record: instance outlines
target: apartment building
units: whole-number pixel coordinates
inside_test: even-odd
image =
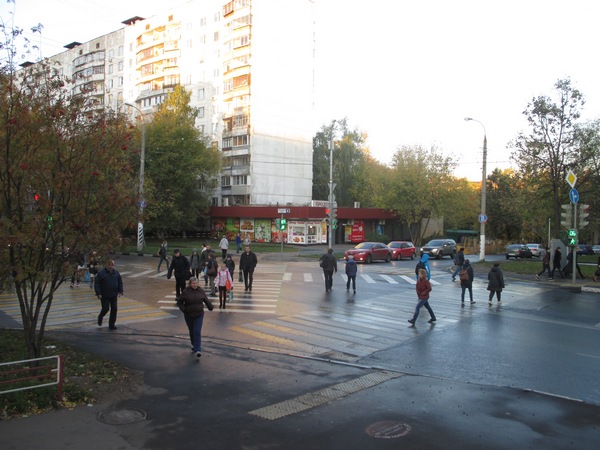
[[[124,19],[124,28],[84,43],[74,42],[66,46],[67,50],[50,58],[61,75],[72,77],[69,90],[91,96],[98,107],[118,109],[125,103],[136,105],[144,114],[151,114],[177,84],[191,92],[191,103],[199,112],[196,125],[222,152],[222,173],[212,199],[213,206],[274,205],[308,205],[312,199],[312,138],[316,131],[313,115],[314,2],[310,0],[191,0],[186,3],[149,18],[135,17]]]

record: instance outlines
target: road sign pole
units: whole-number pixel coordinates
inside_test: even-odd
[[[576,252],[577,246],[574,247],[571,247],[571,251],[573,252],[572,256],[572,283],[574,284],[576,281],[576,270],[577,250]],[[573,205],[574,214],[573,217],[573,226],[576,231],[578,229],[577,222],[577,205],[575,202]]]
[[[280,244],[281,248],[280,253],[281,259],[283,262],[283,231],[280,226]],[[280,219],[284,219],[283,218],[283,213],[282,213]],[[281,220],[280,220],[280,224],[281,222]]]

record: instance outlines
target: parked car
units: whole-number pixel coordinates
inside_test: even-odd
[[[506,247],[505,254],[507,260],[512,257],[516,259],[523,258],[532,258],[533,255],[531,251],[526,245],[522,244],[511,244]]]
[[[600,245],[594,245],[592,248],[592,249],[595,255],[596,254],[600,254]]]
[[[392,250],[385,244],[377,242],[364,242],[357,245],[353,248],[345,251],[344,255],[344,259],[347,260],[349,255],[353,255],[356,262],[361,262],[370,263],[377,260],[388,262],[390,262],[392,258]]]
[[[440,259],[446,256],[450,256],[453,260],[457,253],[457,246],[455,241],[451,239],[434,239],[429,242],[424,246],[420,250],[420,254],[427,254],[431,257],[435,257],[436,259]]]
[[[527,243],[526,245],[532,253],[534,257],[542,258],[545,255],[546,251],[545,247],[540,244]]]
[[[579,244],[577,248],[577,255],[593,255],[595,254],[591,246],[586,244]]]
[[[392,241],[387,245],[392,251],[392,259],[397,260],[405,258],[415,259],[416,255],[416,248],[412,242],[408,241]]]

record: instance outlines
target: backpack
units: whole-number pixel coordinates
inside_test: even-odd
[[[466,269],[462,269],[459,273],[459,279],[462,281],[469,281],[469,277],[468,272]]]
[[[415,274],[418,275],[419,270],[422,269],[426,269],[425,263],[423,261],[419,261],[416,266],[415,270]]]
[[[161,256],[165,256],[166,252],[165,248],[163,247],[165,246],[161,246],[159,250],[159,255]]]
[[[207,275],[212,276],[216,276],[218,271],[218,264],[213,258],[211,261],[210,259],[207,265]]]

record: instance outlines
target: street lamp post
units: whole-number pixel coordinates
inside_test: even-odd
[[[333,245],[334,233],[334,218],[337,216],[334,212],[334,193],[335,185],[333,182],[333,151],[334,145],[333,138],[335,126],[335,120],[334,120],[331,127],[331,132],[329,144],[330,156],[329,196],[329,208],[330,212],[329,225],[329,249],[331,249]]]
[[[487,152],[487,136],[484,124],[480,121],[466,116],[465,121],[473,121],[479,123],[482,127],[484,132],[483,149],[482,183],[481,192],[481,214],[479,219],[480,221],[480,250],[479,261],[485,261],[485,223],[487,219],[486,215],[486,174]]]
[[[145,242],[144,235],[144,231],[142,219],[144,207],[145,207],[144,192],[145,161],[145,151],[146,129],[146,125],[144,115],[138,107],[129,103],[124,104],[138,111],[140,115],[142,123],[142,131],[140,163],[139,200],[139,207],[140,205],[137,239],[137,251],[142,252]]]

